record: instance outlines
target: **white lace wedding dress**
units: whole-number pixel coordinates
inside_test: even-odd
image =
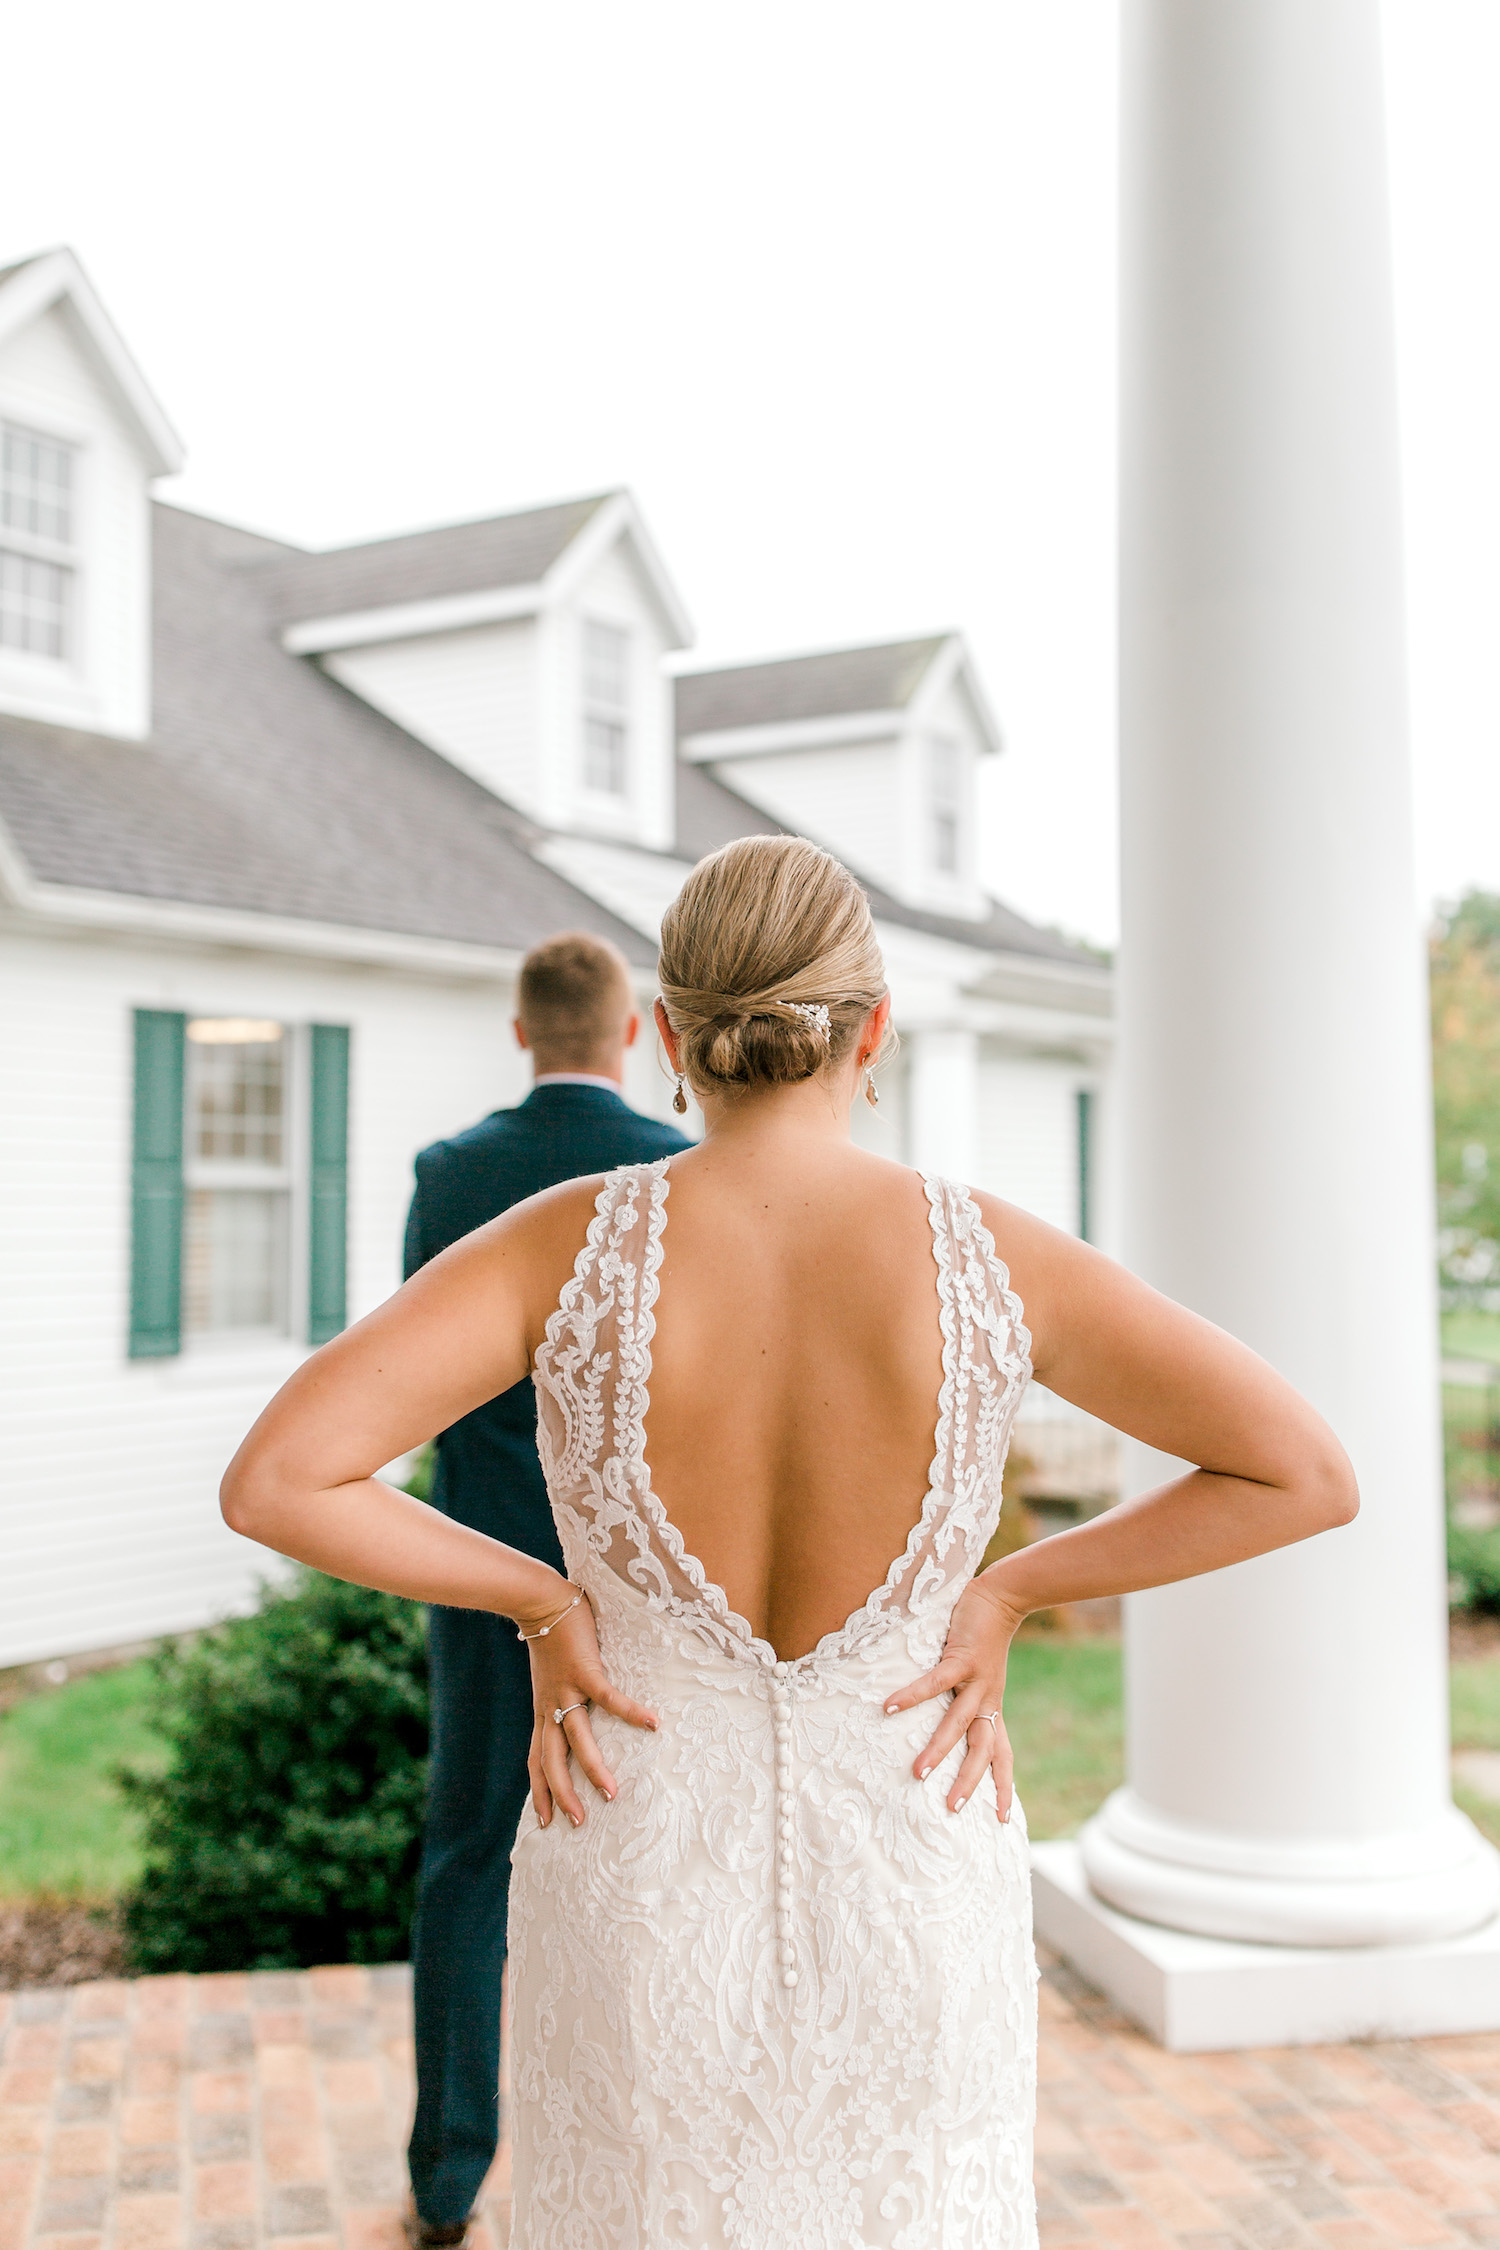
[[[861,1609],[803,1658],[780,1663],[687,1553],[651,1488],[643,1435],[668,1183],[665,1161],[612,1174],[535,1366],[541,1456],[570,1576],[589,1592],[610,1676],[661,1715],[658,1734],[595,1713],[595,1732],[620,1788],[613,1804],[593,1796],[584,1826],[522,1818],[510,1896],[510,2026],[515,2250],[1027,2250],[1036,2240],[1031,2174],[1036,1986],[1025,1829],[1019,1803],[1001,1826],[989,1775],[957,1816],[945,1806],[962,1745],[922,1784],[910,1772],[939,1707],[888,1718],[882,1700],[938,1660],[952,1609],[995,1527],[1009,1430],[1031,1368],[1021,1310],[970,1195],[947,1181],[927,1180],[944,1357],[930,1488],[905,1550]]]

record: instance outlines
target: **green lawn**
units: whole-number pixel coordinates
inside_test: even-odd
[[[1454,1748],[1500,1750],[1500,1656],[1473,1659],[1453,1664],[1451,1675],[1451,1713]],[[1490,1840],[1500,1846],[1500,1806],[1459,1784],[1455,1786],[1455,1800]]]
[[[1120,1645],[1112,1640],[1058,1636],[1020,1639],[1011,1650],[1004,1712],[1015,1756],[1016,1787],[1024,1805],[1030,1836],[1039,1839],[1071,1833],[1124,1777]]]
[[[133,1819],[112,1783],[116,1767],[159,1764],[161,1749],[144,1722],[151,1668],[139,1663],[86,1677],[35,1696],[0,1718],[0,1899],[47,1893],[93,1900],[114,1896],[131,1880],[137,1864]],[[1005,1710],[1016,1756],[1017,1783],[1034,1839],[1070,1833],[1123,1777],[1120,1647],[1112,1640],[1055,1635],[1020,1640],[1013,1649]],[[1500,1655],[1455,1663],[1452,1676],[1453,1737],[1456,1747],[1500,1749]],[[1458,1800],[1490,1837],[1500,1844],[1500,1807],[1461,1791]]]
[[[163,1753],[144,1722],[151,1667],[141,1662],[90,1675],[28,1699],[0,1717],[0,1899],[45,1893],[97,1901],[117,1894],[134,1877],[137,1861],[134,1821],[112,1779],[117,1765],[158,1766]]]
[[[1500,1361],[1500,1313],[1491,1313],[1476,1309],[1461,1309],[1445,1312],[1441,1319],[1441,1339],[1443,1354],[1451,1358]]]

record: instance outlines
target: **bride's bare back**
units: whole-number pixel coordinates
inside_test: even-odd
[[[921,1513],[932,1458],[942,1366],[936,1279],[927,1200],[921,1176],[839,1142],[790,1150],[701,1148],[672,1161],[645,1448],[655,1494],[685,1542],[740,1615],[785,1658],[799,1656],[841,1625],[883,1579]]]

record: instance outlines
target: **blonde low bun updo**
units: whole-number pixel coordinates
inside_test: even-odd
[[[695,1092],[712,1094],[805,1080],[845,1058],[862,1025],[886,992],[884,968],[867,900],[858,883],[833,856],[799,837],[757,836],[737,840],[698,864],[662,920],[658,978],[667,1017],[680,1043],[680,1068]],[[797,1005],[827,1007],[830,1034],[794,1011]]]

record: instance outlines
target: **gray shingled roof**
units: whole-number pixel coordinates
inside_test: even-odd
[[[902,708],[911,700],[926,670],[949,636],[942,636],[826,652],[680,675],[675,683],[678,739],[729,729]]]
[[[704,766],[680,760],[676,775],[676,856],[695,862],[740,836],[755,834],[777,835],[788,832],[780,822],[756,808]]]
[[[1099,965],[1090,951],[1030,922],[993,899],[986,918],[978,921],[946,916],[907,906],[858,869],[854,869],[878,919],[972,946],[1074,965]],[[677,773],[677,854],[694,862],[743,835],[790,833],[781,823],[758,809],[704,765],[680,760]]]
[[[42,882],[505,948],[524,948],[549,931],[579,926],[609,937],[638,963],[655,957],[641,936],[532,857],[525,845],[535,831],[488,791],[326,676],[315,664],[283,654],[265,612],[265,565],[295,552],[249,533],[160,505],[154,511],[156,606],[153,734],[139,745],[0,716],[0,813],[34,876]]]
[[[520,950],[561,927],[584,927],[611,938],[638,964],[655,958],[645,939],[531,855],[541,830],[305,659],[285,655],[277,639],[287,587],[301,568],[530,523],[534,547],[517,569],[545,569],[541,556],[558,550],[599,503],[590,501],[322,557],[170,507],[155,507],[154,730],[140,745],[0,715],[0,814],[34,877],[43,883]],[[693,683],[744,681],[739,708],[754,708],[750,675],[798,670],[804,703],[815,668],[826,665],[821,692],[877,698],[838,708],[881,708],[910,693],[940,639],[699,676]],[[702,765],[680,764],[676,855],[693,861],[740,835],[784,830]],[[978,947],[1076,963],[1091,956],[996,904],[980,924],[911,909],[862,876],[880,918]],[[389,599],[413,599],[419,580],[391,577]]]
[[[279,625],[417,601],[536,583],[611,495],[603,494],[497,517],[448,526],[317,553],[289,552],[261,565],[267,617]]]

